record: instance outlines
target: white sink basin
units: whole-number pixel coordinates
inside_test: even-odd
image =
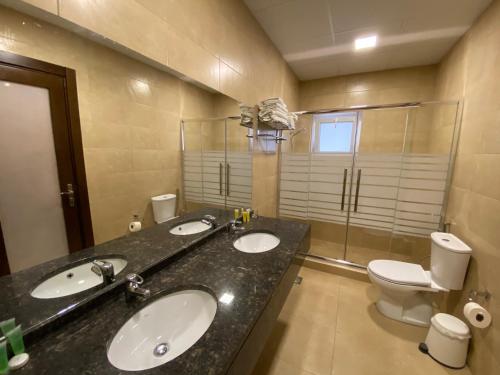
[[[184,290],[167,295],[156,300],[143,308],[130,318],[120,329],[111,342],[107,354],[108,359],[112,365],[121,370],[128,371],[136,371],[150,369],[161,365],[174,359],[186,351],[198,341],[208,329],[214,319],[217,308],[217,302],[212,295],[201,290]]]
[[[261,232],[251,233],[242,236],[235,240],[233,244],[236,249],[243,252],[250,253],[259,253],[268,251],[273,249],[279,245],[280,239],[274,235],[269,233]]]
[[[58,298],[78,293],[97,286],[103,282],[103,278],[95,273],[91,269],[92,265],[91,261],[63,271],[49,278],[41,283],[31,292],[31,296],[35,298],[44,299]],[[127,261],[120,258],[112,258],[108,259],[98,259],[100,260],[109,262],[113,264],[115,275],[121,272],[127,266]]]
[[[187,223],[180,224],[174,227],[170,230],[170,233],[176,235],[188,235],[200,233],[205,231],[211,228],[211,226],[202,222],[198,220],[197,221],[185,222]]]

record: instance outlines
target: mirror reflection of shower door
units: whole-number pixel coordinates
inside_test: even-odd
[[[192,211],[206,206],[225,207],[225,167],[226,163],[225,152],[225,120],[213,121],[198,121],[188,120],[182,122],[183,152],[183,181],[184,203],[186,211]]]
[[[239,118],[224,118],[226,119],[188,120],[182,121],[184,200],[186,210],[191,211],[206,206],[222,208],[251,207],[252,203],[252,153],[247,128],[240,126]]]
[[[226,153],[226,125],[225,120],[217,120],[215,121],[207,121],[202,123],[202,147],[203,203],[209,206],[223,208],[226,206],[226,172],[227,168]]]
[[[240,125],[240,119],[227,118],[225,121],[226,125],[226,148],[225,181],[226,208],[248,208],[252,206],[252,153],[249,138],[247,137],[248,133],[248,129]]]

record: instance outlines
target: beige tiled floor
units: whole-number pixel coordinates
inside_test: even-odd
[[[376,297],[376,289],[368,283],[326,273],[303,267],[299,275],[303,277],[302,283],[293,287],[268,342],[254,371],[253,375],[386,375],[439,375],[443,374],[470,375],[470,370],[448,370],[417,350],[418,343],[424,340],[427,330],[393,321],[380,315],[373,303]]]

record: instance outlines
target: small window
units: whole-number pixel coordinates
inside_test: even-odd
[[[352,153],[354,150],[354,142],[356,123],[356,114],[352,113],[339,113],[337,114],[332,114],[318,115],[314,116],[314,129],[313,152],[336,153]]]

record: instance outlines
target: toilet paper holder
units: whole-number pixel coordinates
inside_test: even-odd
[[[487,290],[480,291],[472,289],[469,293],[468,301],[471,302],[478,302],[482,300],[486,302],[490,300],[491,296],[492,296],[490,292]]]

